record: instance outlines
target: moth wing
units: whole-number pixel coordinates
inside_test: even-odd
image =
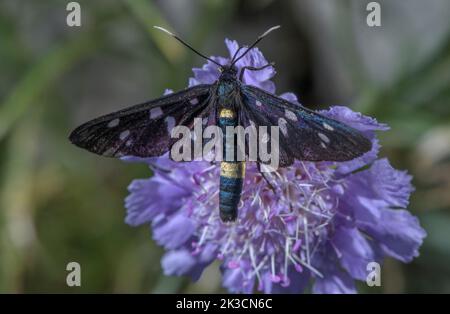
[[[242,109],[243,113],[243,123],[269,126],[279,126],[279,140],[280,166],[286,166],[293,163],[293,158],[308,161],[346,161],[360,156],[371,149],[371,142],[357,130],[343,123],[322,115],[297,104],[292,103],[284,99],[253,86],[246,85],[241,88],[241,98],[244,105]]]
[[[159,156],[167,152],[178,139],[171,137],[171,131],[175,126],[182,125],[191,128],[196,117],[208,116],[210,109],[211,85],[204,84],[195,86],[166,96],[99,117],[79,126],[70,134],[69,138],[72,143],[93,153],[109,157],[120,157],[125,156],[148,157]]]

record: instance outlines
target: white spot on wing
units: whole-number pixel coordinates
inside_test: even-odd
[[[324,128],[331,131],[334,131],[334,128],[328,124],[324,122],[323,125]]]
[[[278,125],[280,129],[284,136],[287,136],[287,121],[283,118],[279,118],[278,121]]]
[[[129,146],[131,146],[132,142],[131,140],[128,140],[125,145],[128,147]]]
[[[105,151],[104,151],[102,155],[107,156],[114,156],[115,152],[116,149],[114,147],[110,147]]]
[[[155,119],[162,115],[163,113],[160,107],[155,107],[157,108],[152,108],[150,111],[150,119]]]
[[[286,108],[285,113],[286,118],[287,118],[293,121],[297,121],[298,120],[296,114],[293,112],[287,109]]]
[[[258,100],[256,100],[255,104],[257,105],[255,106],[261,107],[262,105],[262,103]]]
[[[169,116],[165,118],[165,120],[167,127],[167,131],[169,134],[170,135],[172,130],[175,126],[175,121],[174,117],[170,116]]]
[[[107,127],[110,128],[115,127],[119,125],[119,118],[117,118],[112,120],[108,123]]]
[[[129,136],[130,132],[129,130],[124,130],[126,131],[121,132],[119,136],[120,140],[124,140],[125,139]]]
[[[190,102],[193,106],[194,105],[198,104],[198,102],[199,102],[197,98],[193,98],[195,99],[191,99]]]
[[[324,134],[319,132],[318,135],[322,141],[323,141],[327,144],[331,142],[330,141],[328,137]]]
[[[321,141],[321,145],[325,150],[327,148],[326,144],[322,142]]]

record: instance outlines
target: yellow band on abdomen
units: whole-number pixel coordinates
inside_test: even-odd
[[[219,117],[222,118],[235,118],[236,116],[235,112],[231,109],[226,108],[222,108],[220,111]]]
[[[229,178],[243,178],[245,174],[245,162],[230,162],[222,161],[220,165],[220,175]]]

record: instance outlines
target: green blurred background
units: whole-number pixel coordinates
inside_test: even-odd
[[[90,118],[159,96],[167,87],[176,90],[185,87],[192,68],[205,62],[162,33],[152,29],[152,25],[161,25],[177,32],[195,47],[209,55],[227,55],[223,41],[226,36],[247,45],[269,26],[282,24],[282,29],[272,34],[259,45],[268,60],[277,62],[277,92],[294,91],[305,106],[317,109],[339,104],[347,105],[390,125],[392,129],[380,135],[383,146],[381,156],[387,156],[397,169],[406,169],[413,175],[416,188],[409,209],[417,216],[428,233],[418,259],[407,265],[388,259],[383,267],[382,288],[370,288],[360,285],[360,291],[369,293],[378,292],[450,292],[450,0],[381,1],[381,27],[367,27],[367,1],[285,1],[265,0],[243,1],[217,0],[207,1],[81,0],[82,27],[67,27],[66,0],[0,0],[0,292],[137,292],[200,293],[223,292],[217,263],[210,266],[197,284],[184,278],[166,277],[161,273],[160,260],[163,250],[153,242],[148,226],[132,228],[124,224],[126,187],[135,178],[146,178],[151,174],[145,165],[129,164],[89,154],[71,145],[66,138],[70,130]],[[66,264],[72,261],[81,263],[82,286],[71,288],[66,285]]]

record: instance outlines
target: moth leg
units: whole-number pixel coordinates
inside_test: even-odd
[[[265,174],[261,169],[259,162],[257,165],[258,171],[259,171],[261,175],[267,183],[270,189],[275,193],[276,193],[276,189],[275,188],[271,183],[270,181]]]
[[[268,67],[273,66],[276,64],[272,62],[260,67],[246,66],[242,67],[239,77],[239,80],[242,81],[245,70],[258,71],[264,69]]]

